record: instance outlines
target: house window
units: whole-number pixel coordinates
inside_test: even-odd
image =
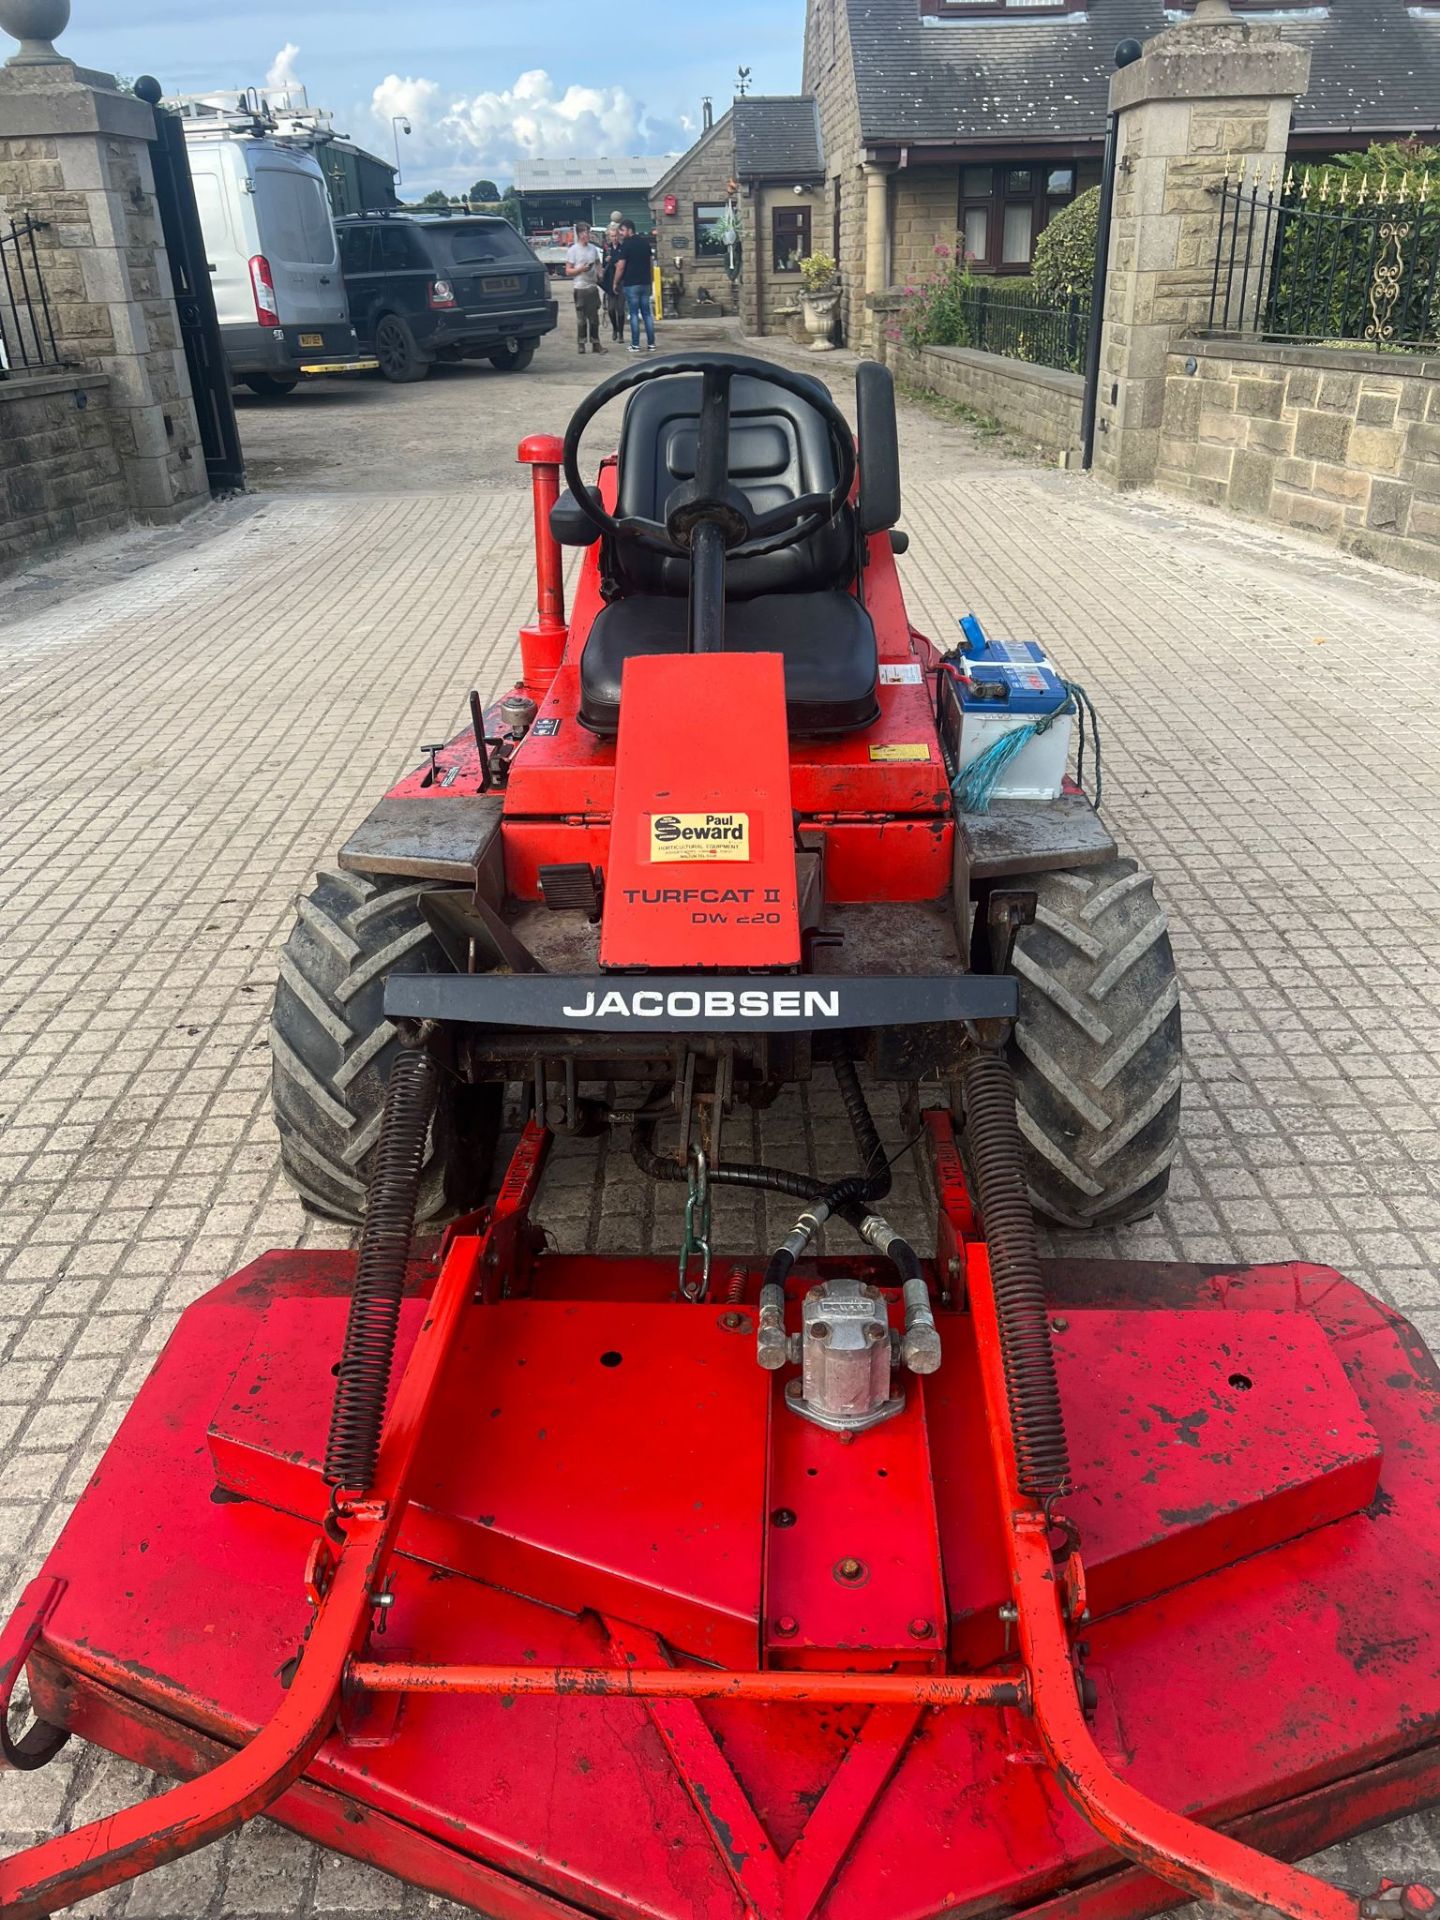
[[[806,206],[776,206],[772,214],[773,266],[776,273],[798,271],[798,261],[811,253],[811,207]]]
[[[920,0],[921,19],[956,20],[978,15],[1033,14],[1083,10],[1083,0]]]
[[[1031,259],[1035,209],[1029,200],[1006,202],[1003,219],[1001,260],[1004,265],[1027,265]]]
[[[1075,195],[1078,169],[1072,164],[1051,166],[1002,164],[997,166],[965,166],[960,169],[960,190],[957,223],[967,258],[980,271],[1023,270],[1031,262],[1036,238],[1059,207]]]
[[[698,257],[716,258],[725,256],[726,250],[724,242],[720,235],[720,229],[726,219],[728,209],[725,203],[711,204],[697,204],[693,208],[695,252]]]
[[[989,259],[989,231],[990,209],[983,205],[972,205],[965,208],[963,214],[963,241],[965,256],[974,263],[982,263]]]

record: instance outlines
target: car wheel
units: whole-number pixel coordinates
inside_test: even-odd
[[[252,374],[243,377],[243,383],[257,398],[276,399],[287,396],[294,391],[299,383],[297,379],[288,379],[265,374]]]
[[[397,315],[387,314],[378,322],[375,337],[376,355],[384,378],[396,383],[412,383],[425,379],[430,371],[431,361],[420,352],[410,327]]]
[[[535,357],[537,342],[529,339],[512,348],[504,347],[495,350],[488,356],[492,365],[498,370],[505,372],[515,372],[522,371],[529,367]]]

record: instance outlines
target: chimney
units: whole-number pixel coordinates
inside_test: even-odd
[[[711,96],[705,96],[702,100],[702,130],[707,132],[713,127],[713,106]]]

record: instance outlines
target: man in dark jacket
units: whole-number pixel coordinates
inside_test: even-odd
[[[654,251],[649,235],[639,235],[633,219],[621,222],[621,240],[614,270],[614,284],[623,290],[629,316],[631,338],[629,350],[631,354],[640,354],[640,325],[643,317],[648,352],[655,351],[655,334],[652,298]]]
[[[600,280],[606,314],[610,324],[613,341],[617,343],[623,338],[625,315],[625,301],[623,293],[615,284],[614,275],[621,237],[620,222],[612,219],[607,231]]]

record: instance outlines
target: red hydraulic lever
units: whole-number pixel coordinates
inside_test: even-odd
[[[562,441],[553,435],[533,435],[520,442],[516,459],[531,466],[537,579],[537,617],[534,624],[520,628],[521,686],[537,703],[543,700],[560,665],[568,635],[565,608],[562,550],[550,527],[550,513],[558,498]]]

